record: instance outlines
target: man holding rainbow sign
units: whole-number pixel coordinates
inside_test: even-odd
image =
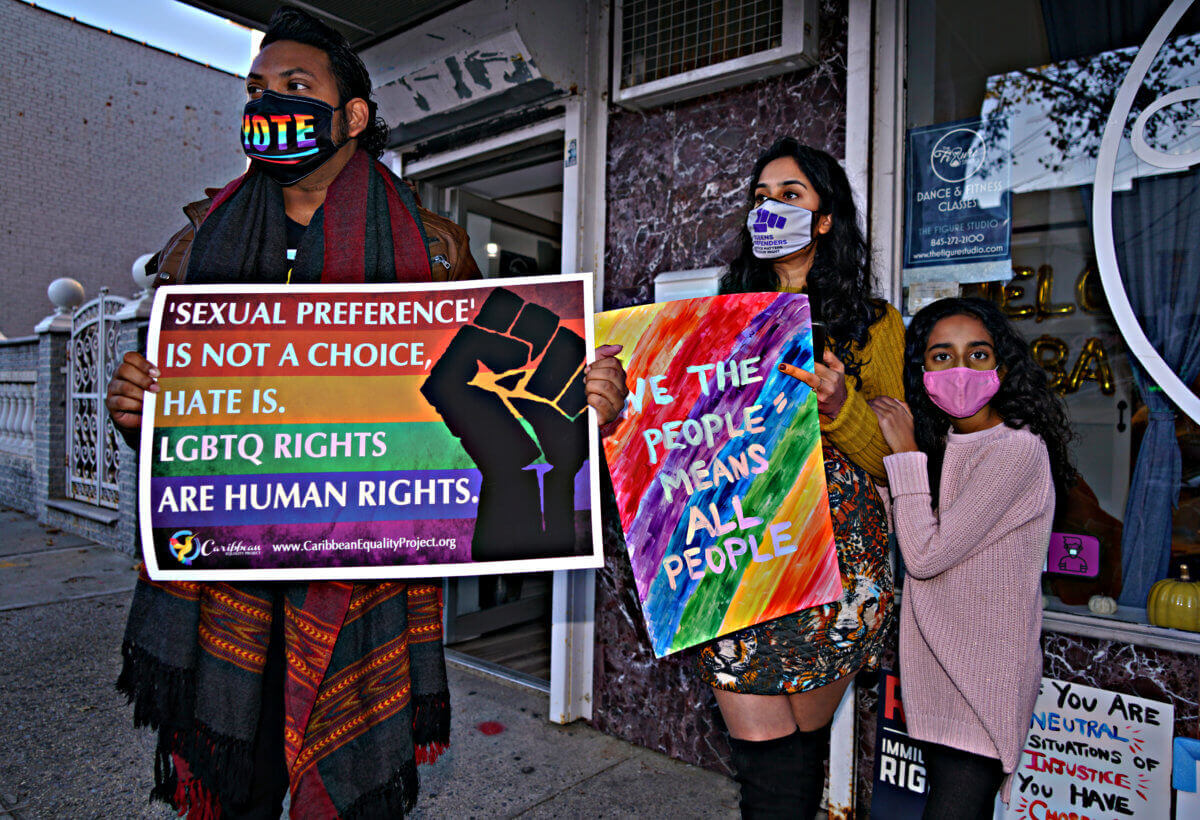
[[[362,542],[402,542],[409,554],[447,537],[408,519],[389,532],[369,534],[374,509],[437,505],[439,521],[456,521],[485,487],[472,483],[463,449],[462,399],[476,389],[487,393],[494,422],[520,432],[533,479],[521,476],[522,499],[577,501],[579,489],[561,476],[580,459],[549,431],[595,439],[594,425],[579,424],[590,405],[601,423],[614,419],[623,404],[625,375],[609,347],[584,366],[587,309],[580,278],[546,290],[559,301],[549,305],[514,286],[485,312],[495,288],[453,283],[478,276],[463,230],[419,207],[407,185],[378,160],[389,131],[375,113],[370,76],[343,36],[303,11],[285,6],[275,13],[247,78],[244,149],[251,160],[249,172],[185,210],[190,222],[154,260],[165,288],[157,294],[152,359],[130,352],[114,374],[105,401],[115,426],[132,445],[141,440],[141,512],[147,563],[195,573],[214,560],[215,546],[236,565],[275,545],[317,543],[330,555],[372,554]],[[193,817],[277,818],[290,792],[293,817],[400,817],[416,804],[417,764],[435,761],[448,744],[450,719],[441,636],[441,593],[439,580],[373,583],[334,580],[340,560],[321,568],[294,567],[293,583],[163,580],[142,572],[130,610],[118,687],[134,705],[134,721],[157,731],[154,797]],[[448,351],[461,333],[483,334],[505,361],[473,373]],[[358,321],[316,327],[322,287],[359,306]],[[447,429],[393,447],[406,408],[416,408]],[[431,298],[463,303],[426,321],[419,315]],[[319,477],[271,478],[320,463],[336,469]],[[395,319],[406,304],[411,320],[400,328],[385,325],[383,302]],[[295,538],[307,521],[327,534],[324,538]],[[224,542],[208,531],[244,528]],[[576,289],[576,307],[562,290]]]

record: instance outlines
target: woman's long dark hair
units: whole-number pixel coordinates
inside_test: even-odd
[[[814,313],[826,323],[832,350],[861,388],[860,370],[863,363],[853,352],[852,346],[864,347],[868,340],[869,328],[886,314],[886,302],[872,297],[869,247],[859,226],[857,210],[847,176],[837,161],[825,151],[800,144],[795,138],[785,137],[778,140],[757,159],[749,181],[749,201],[753,207],[756,186],[765,166],[776,159],[789,157],[795,160],[819,197],[818,215],[831,215],[833,225],[828,233],[816,237],[815,259],[807,280],[807,290],[813,298]],[[770,260],[755,258],[749,229],[742,227],[742,250],[720,282],[720,293],[776,291],[781,284]]]
[[[975,298],[949,298],[940,300],[922,309],[913,317],[906,334],[904,381],[906,397],[914,418],[915,436],[918,448],[927,455],[929,481],[934,508],[938,505],[940,478],[950,417],[930,400],[923,383],[925,352],[932,329],[942,319],[957,315],[971,316],[979,320],[992,337],[995,354],[1003,374],[998,391],[990,402],[1007,426],[1016,429],[1027,428],[1041,437],[1048,450],[1052,476],[1060,499],[1075,481],[1077,474],[1071,462],[1069,444],[1073,436],[1061,401],[1050,388],[1046,371],[1033,360],[1028,346],[999,308],[991,301]]]

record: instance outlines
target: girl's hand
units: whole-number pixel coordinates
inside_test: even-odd
[[[628,389],[626,382],[626,373],[616,355],[624,348],[620,345],[606,345],[596,348],[596,360],[585,367],[585,385],[588,404],[595,408],[600,426],[604,426],[614,420],[623,408]]]
[[[816,363],[812,373],[788,364],[779,364],[779,370],[785,374],[799,379],[810,387],[817,396],[819,413],[831,418],[836,418],[847,398],[847,392],[845,378],[845,367],[831,351],[824,350],[824,364]]]
[[[141,427],[142,420],[143,396],[145,391],[158,392],[159,388],[157,380],[160,374],[158,369],[137,352],[127,352],[119,366],[114,373],[108,386],[105,405],[114,423],[120,428],[127,430],[135,430]]]
[[[868,401],[868,404],[875,413],[886,441],[893,453],[910,452],[919,451],[915,441],[914,423],[911,411],[906,403],[889,396],[881,396]]]

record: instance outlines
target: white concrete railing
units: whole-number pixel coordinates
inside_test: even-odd
[[[0,450],[21,455],[33,456],[35,433],[34,424],[35,410],[36,371],[0,371]]]

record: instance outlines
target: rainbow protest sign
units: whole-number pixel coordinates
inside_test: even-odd
[[[621,344],[631,390],[623,421],[604,441],[637,588],[653,649],[658,657],[748,626],[839,598],[842,591],[830,519],[815,398],[805,384],[776,370],[781,361],[812,370],[812,343],[807,296],[767,293],[730,295],[641,306],[596,315],[597,338],[604,344]]]
[[[597,432],[585,399],[583,365],[592,346],[590,273],[546,279],[510,279],[501,286],[478,283],[347,286],[177,286],[156,293],[146,355],[160,368],[159,393],[147,393],[140,456],[140,521],[143,551],[151,578],[168,580],[296,579],[377,579],[592,567],[601,564],[597,494]]]

